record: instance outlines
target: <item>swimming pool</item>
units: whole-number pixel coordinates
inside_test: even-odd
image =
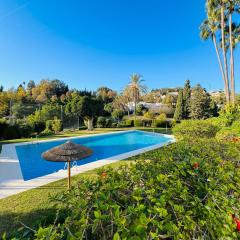
[[[85,159],[81,160],[77,162],[78,165],[82,165],[103,159],[107,159],[111,157],[130,152],[146,148],[152,146],[161,146],[161,144],[165,144],[173,140],[170,136],[161,134],[155,134],[137,130],[133,131],[121,132],[115,133],[73,138],[71,139],[74,143],[81,144],[90,148],[93,150],[93,154],[89,157]],[[70,139],[65,139],[63,140],[59,140],[39,142],[38,144],[28,144],[15,146],[20,165],[23,178],[25,181],[39,177],[56,172],[64,168],[65,163],[49,162],[41,158],[41,154],[45,151],[60,144],[64,143]]]

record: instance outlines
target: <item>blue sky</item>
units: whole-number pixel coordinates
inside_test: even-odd
[[[32,79],[37,82],[44,78],[53,79],[57,78],[67,83],[71,88],[86,89],[95,89],[100,86],[107,86],[116,90],[121,90],[129,81],[129,74],[134,73],[140,73],[146,81],[145,83],[150,89],[155,88],[183,86],[185,79],[190,79],[193,85],[199,83],[208,89],[222,89],[223,85],[212,42],[202,42],[199,36],[199,26],[205,16],[204,8],[205,0],[186,0],[182,1],[176,0],[169,1],[153,0],[63,0],[0,0],[0,83],[6,87],[17,87],[19,83]],[[237,90],[240,90],[239,78],[240,70],[239,59],[239,49],[236,53],[236,78]]]

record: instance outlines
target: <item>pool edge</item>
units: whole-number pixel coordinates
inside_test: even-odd
[[[31,189],[36,188],[61,179],[66,178],[66,170],[60,170],[60,171],[36,178],[26,181],[23,180],[22,174],[19,175],[19,168],[21,173],[20,163],[16,151],[15,146],[33,144],[30,142],[24,142],[26,143],[8,144],[3,145],[4,150],[0,155],[0,163],[1,161],[2,154],[6,152],[6,148],[9,148],[7,153],[12,152],[12,156],[4,160],[13,160],[18,163],[19,167],[18,172],[18,176],[19,178],[15,180],[11,180],[0,182],[0,199]],[[163,143],[157,144],[140,149],[121,154],[117,155],[104,159],[96,161],[75,167],[75,170],[73,167],[72,175],[78,174],[104,166],[134,156],[162,147],[171,143],[175,142],[174,136],[165,134],[149,132],[144,131],[135,129],[131,130],[106,133],[98,134],[92,134],[59,139],[42,140],[41,142],[59,141],[63,140],[79,138],[84,137],[105,135],[121,133],[134,131],[138,131],[156,135],[160,135],[169,138],[169,140],[167,143]]]

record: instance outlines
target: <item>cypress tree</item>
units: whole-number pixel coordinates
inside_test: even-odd
[[[180,89],[178,95],[178,97],[175,111],[174,115],[174,119],[177,121],[179,121],[183,119],[183,91],[184,90]]]
[[[183,91],[183,119],[187,119],[190,118],[190,107],[191,95],[191,91],[190,80],[186,80],[185,83]]]
[[[192,119],[205,119],[209,117],[210,115],[210,103],[211,101],[210,96],[206,91],[204,88],[203,89],[199,83],[197,86],[192,89],[191,99],[190,110],[190,115]]]

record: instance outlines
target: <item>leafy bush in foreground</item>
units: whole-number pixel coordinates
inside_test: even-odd
[[[179,139],[188,137],[197,138],[211,138],[215,137],[217,132],[219,131],[219,127],[205,120],[184,120],[179,124],[175,125],[175,126],[173,129],[173,134]]]
[[[220,143],[215,140],[204,139],[200,141],[181,141],[161,149],[146,153],[137,157],[137,161],[130,165],[125,165],[116,170],[108,168],[102,172],[94,179],[84,179],[73,189],[68,193],[58,195],[55,200],[59,207],[65,214],[63,221],[59,220],[58,214],[55,222],[50,225],[40,227],[35,234],[35,238],[40,239],[159,239],[238,239],[240,235],[236,228],[236,224],[239,218],[240,208],[239,202],[240,194],[240,145],[230,143]]]

